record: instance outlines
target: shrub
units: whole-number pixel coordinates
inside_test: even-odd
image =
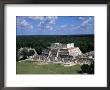
[[[82,73],[87,73],[89,69],[89,65],[87,64],[83,64],[81,67]]]
[[[81,67],[81,72],[83,73],[94,74],[94,62],[89,65],[87,64],[83,64]]]
[[[29,56],[31,56],[35,54],[34,50],[29,50],[28,55]]]

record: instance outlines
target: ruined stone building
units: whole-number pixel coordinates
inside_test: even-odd
[[[42,55],[47,56],[48,60],[53,61],[61,61],[66,62],[71,61],[77,56],[82,54],[82,53],[78,47],[74,47],[74,43],[65,44],[59,43],[52,43],[50,47],[48,48],[50,49],[46,49],[42,51]]]
[[[45,49],[42,51],[42,55],[38,55],[35,49],[31,48],[24,48],[26,49],[29,51],[29,50],[33,50],[35,53],[34,55],[30,56],[28,56],[26,60],[39,61],[50,62],[54,63],[56,62],[60,63],[58,62],[64,63],[71,62],[75,64],[89,64],[94,61],[94,51],[88,52],[84,54],[83,54],[79,48],[80,47],[76,47],[75,48],[74,43],[63,44],[61,43],[52,43],[50,47],[47,48],[49,49]],[[23,48],[21,48],[18,53],[20,53],[23,49]],[[22,54],[20,57],[21,59]]]

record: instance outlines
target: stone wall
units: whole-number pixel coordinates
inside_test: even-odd
[[[29,50],[33,50],[35,51],[35,53],[33,56],[29,56],[28,59],[28,60],[37,61],[50,62],[54,62],[52,63],[57,62],[64,62],[62,63],[69,62],[73,62],[75,64],[89,64],[94,61],[94,51],[88,52],[83,54],[79,48],[80,47],[75,47],[63,48],[59,47],[61,48],[54,48],[54,44],[53,47],[51,49],[43,50],[42,55],[38,55],[36,51],[35,50],[36,49],[30,48],[27,49]],[[56,43],[56,45],[62,45],[60,43]],[[22,48],[18,51],[22,51],[24,49]],[[74,44],[70,45],[70,46],[74,46],[72,45]]]

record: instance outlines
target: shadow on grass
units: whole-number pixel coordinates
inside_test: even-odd
[[[86,74],[93,75],[94,74],[94,70],[90,70],[86,72],[84,72],[81,70],[77,70],[75,71],[79,74]]]
[[[86,73],[84,73],[81,71],[75,71],[79,74],[84,74]],[[91,74],[91,75],[95,73],[93,72],[87,72],[86,74]]]
[[[82,74],[84,73],[80,70],[76,70],[76,71],[78,74]]]

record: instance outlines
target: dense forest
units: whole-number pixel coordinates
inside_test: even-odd
[[[83,53],[91,51],[95,50],[94,49],[94,35],[28,35],[30,36],[26,35],[24,36],[16,36],[16,48],[17,50],[22,47],[28,47],[35,48],[38,54],[41,54],[42,50],[50,46],[52,42],[53,43],[57,43],[55,42],[64,43],[74,43],[75,45],[75,47],[79,47]]]

